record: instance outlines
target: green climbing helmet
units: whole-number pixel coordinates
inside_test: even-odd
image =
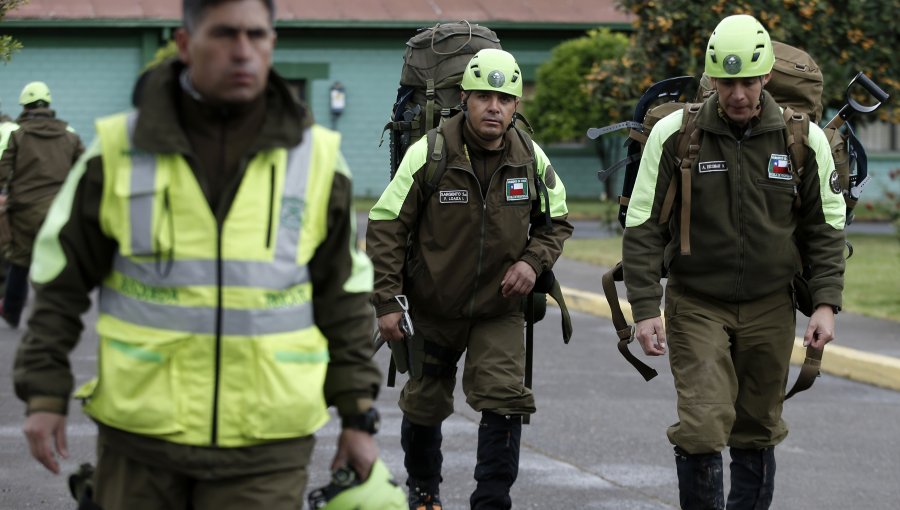
[[[373,465],[368,479],[364,483],[359,483],[354,472],[349,469],[341,469],[333,473],[331,484],[312,491],[308,497],[309,507],[313,510],[408,510],[408,504],[405,492],[395,481],[387,467],[381,459],[377,459]]]
[[[717,25],[710,38],[706,52],[705,65],[705,72],[708,76],[716,78],[738,78],[762,76],[771,72],[775,60],[773,48],[769,34],[759,21],[749,15],[733,15],[725,18]]]
[[[520,69],[513,55],[505,51],[492,48],[487,48],[479,51],[474,55],[465,68],[460,87],[465,91],[481,90],[502,92],[517,97],[522,97],[523,83]]]
[[[39,81],[27,83],[22,90],[19,100],[19,104],[24,106],[39,101],[44,101],[49,104],[51,103],[51,95],[49,87],[43,82]]]

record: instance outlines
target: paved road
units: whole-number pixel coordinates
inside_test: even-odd
[[[558,313],[553,307],[537,329],[534,381],[539,412],[524,429],[519,480],[513,490],[514,508],[550,510],[574,508],[592,509],[641,510],[677,508],[677,487],[671,448],[664,436],[665,427],[675,420],[673,387],[665,358],[651,360],[661,376],[646,384],[617,353],[608,320],[577,312],[573,313],[575,336],[567,347],[559,338]],[[897,473],[900,469],[900,435],[896,434],[900,416],[900,393],[825,375],[810,390],[787,403],[785,415],[793,430],[778,452],[778,481],[773,508],[787,510],[894,509],[900,497]],[[10,368],[19,333],[0,327],[0,405],[0,509],[71,509],[64,478],[51,475],[30,458],[21,435],[22,407],[12,394]],[[447,509],[468,508],[467,497],[473,488],[472,473],[474,467],[478,417],[466,404],[458,391],[455,414],[444,424],[445,443],[444,496]],[[384,388],[378,402],[384,416],[383,432],[378,436],[385,460],[393,472],[402,480],[402,453],[399,446],[399,413],[396,407],[397,389]],[[63,463],[66,473],[75,469],[80,462],[93,461],[93,427],[74,404],[69,430],[71,458]],[[337,424],[334,419],[320,432],[311,485],[323,485],[337,436]],[[96,337],[89,333],[72,356],[77,382],[81,383],[94,372]],[[381,367],[387,366],[386,351],[378,354]]]

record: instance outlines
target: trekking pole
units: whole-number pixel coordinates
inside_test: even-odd
[[[848,203],[855,205],[859,199],[863,189],[870,181],[867,170],[867,157],[864,148],[854,133],[849,121],[855,114],[867,114],[876,111],[881,105],[889,100],[890,96],[862,72],[858,72],[856,76],[848,83],[846,94],[847,102],[829,122],[824,129],[840,130],[846,125],[848,148],[850,159],[851,172],[849,178],[849,187],[844,193]],[[878,101],[872,105],[863,105],[852,98],[850,92],[855,83],[859,85],[872,97]],[[847,222],[848,226],[853,220],[852,206],[848,209]],[[848,240],[847,244],[850,252],[847,258],[853,255],[853,249]]]
[[[858,72],[848,85],[846,94],[847,102],[839,111],[837,115],[829,121],[825,128],[839,128],[848,120],[856,114],[867,114],[876,111],[883,103],[887,102],[890,96],[862,72]],[[870,106],[863,105],[852,98],[850,94],[850,90],[857,82],[861,86],[878,102]]]
[[[532,385],[533,359],[534,315],[534,292],[530,292],[526,299],[526,326],[525,379],[524,384],[526,388],[531,389]],[[522,424],[530,424],[530,414],[524,414],[522,417]]]

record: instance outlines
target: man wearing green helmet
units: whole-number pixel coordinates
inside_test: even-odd
[[[721,450],[730,447],[731,488],[726,502],[729,509],[767,509],[773,500],[775,466],[774,447],[788,435],[782,409],[796,322],[791,283],[802,257],[813,269],[809,281],[814,307],[803,341],[819,350],[834,337],[835,316],[841,304],[844,266],[844,199],[828,185],[835,168],[828,142],[821,129],[809,122],[808,155],[801,172],[790,163],[783,110],[763,88],[775,63],[772,44],[765,28],[749,14],[723,18],[708,41],[705,70],[715,91],[696,112],[698,153],[691,168],[679,169],[678,140],[685,113],[682,109],[661,120],[650,133],[628,210],[622,251],[626,286],[636,325],[635,335],[647,355],[660,356],[668,350],[678,398],[678,422],[668,429],[668,439],[674,444],[681,505],[685,509],[725,509]],[[659,225],[659,212],[671,179],[677,178],[683,211],[674,212],[669,221]],[[662,267],[669,272],[665,295],[665,326],[660,317]]]
[[[53,200],[75,162],[84,150],[81,139],[66,122],[56,117],[56,112],[50,108],[52,100],[50,89],[45,82],[35,81],[24,85],[18,103],[24,108],[15,122],[19,127],[9,133],[0,160],[0,182],[8,194],[2,198],[6,203],[11,235],[9,245],[3,248],[9,263],[6,288],[0,304],[0,315],[10,327],[17,329],[29,291],[28,274],[32,259],[32,246]]]
[[[411,509],[440,510],[439,486],[441,479],[441,422],[452,414],[457,361],[466,353],[462,384],[469,406],[483,414],[479,430],[475,478],[478,484],[470,499],[472,509],[510,509],[509,491],[517,476],[522,417],[536,411],[532,391],[524,385],[525,362],[523,300],[533,288],[537,276],[553,266],[573,228],[566,220],[565,188],[541,148],[512,123],[522,90],[522,75],[513,55],[498,49],[482,49],[468,62],[461,81],[461,114],[452,117],[408,149],[396,175],[370,213],[366,245],[375,269],[375,293],[373,297],[380,335],[395,349],[402,349],[400,295],[407,295],[414,326],[412,338],[406,340],[416,352],[424,352],[420,365],[411,355],[410,377],[402,391],[399,404],[404,414],[401,429]],[[428,143],[441,132],[446,169],[432,194],[429,190],[427,164],[433,155]]]

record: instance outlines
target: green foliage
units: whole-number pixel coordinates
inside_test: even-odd
[[[550,58],[540,66],[537,72],[536,95],[525,104],[526,116],[534,120],[535,138],[543,143],[579,141],[584,137],[587,126],[606,125],[611,119],[609,111],[614,102],[613,98],[593,97],[585,86],[585,79],[597,65],[605,61],[613,61],[623,54],[629,41],[624,35],[604,30],[590,30],[586,36],[564,42],[554,49]]]
[[[14,52],[19,50],[23,47],[18,41],[7,35],[0,35],[0,61],[7,63],[10,61]]]
[[[0,35],[0,61],[7,64],[11,59],[14,52],[19,50],[23,47],[20,42],[8,35]],[[11,11],[28,2],[30,0],[0,0],[0,21],[2,21],[7,12]]]
[[[619,5],[636,16],[631,43],[625,56],[618,62],[609,61],[601,65],[586,81],[595,98],[614,99],[622,106],[617,121],[626,118],[644,89],[660,79],[680,75],[701,76],[703,69],[703,55],[710,34],[721,19],[732,14],[752,14],[769,30],[772,38],[806,50],[821,67],[825,78],[824,105],[835,109],[844,104],[847,84],[858,71],[863,71],[891,95],[900,94],[900,63],[895,55],[898,40],[895,22],[886,20],[900,12],[900,0],[868,0],[852,2],[840,0],[687,0],[616,0]],[[895,102],[879,109],[878,117],[888,122],[900,122],[900,111]],[[864,94],[859,100],[867,99]]]

